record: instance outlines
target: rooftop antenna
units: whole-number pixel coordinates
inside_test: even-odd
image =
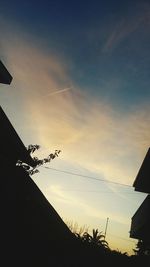
[[[104,239],[106,239],[106,235],[107,231],[109,218],[107,218],[106,223],[105,231],[104,235]]]

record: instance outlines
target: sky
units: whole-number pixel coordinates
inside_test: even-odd
[[[107,240],[111,247],[132,254],[132,250],[135,246],[136,240],[129,238],[129,234],[132,217],[145,198],[146,194],[135,192],[132,186],[143,160],[150,145],[149,139],[150,129],[150,51],[150,1],[81,1],[54,0],[46,1],[16,1],[1,0],[0,17],[0,28],[1,32],[0,45],[0,58],[14,78],[11,85],[1,85],[0,92],[0,103],[25,145],[34,144],[39,144],[41,147],[37,155],[42,158],[58,149],[62,150],[58,157],[46,165],[52,169],[41,167],[39,173],[31,177],[66,223],[76,223],[80,226],[87,226],[90,230],[97,228],[104,233],[108,217]],[[64,171],[82,175],[78,176],[60,171]],[[124,186],[115,183],[126,184]],[[99,180],[89,178],[93,177]]]

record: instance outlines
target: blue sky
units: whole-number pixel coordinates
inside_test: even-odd
[[[62,150],[60,157],[51,163],[50,167],[56,168],[125,184],[132,185],[149,146],[150,122],[150,104],[150,61],[149,51],[150,43],[149,31],[150,19],[150,6],[149,1],[127,1],[123,3],[119,1],[11,1],[1,1],[0,19],[1,35],[0,47],[1,59],[14,77],[11,86],[1,85],[0,96],[0,103],[25,144],[41,144],[40,157],[45,156],[51,151],[58,149]],[[131,252],[134,244],[129,238],[131,218],[144,198],[144,194],[137,193],[131,188],[93,181],[41,168],[40,173],[33,178],[49,200],[64,219],[76,222],[80,225],[87,224],[91,229],[94,227],[104,231],[107,217],[111,218],[108,229],[108,241],[112,247]]]

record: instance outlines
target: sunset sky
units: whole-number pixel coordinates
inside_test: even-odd
[[[47,167],[78,174],[83,176],[77,176],[40,167],[40,173],[31,177],[36,183],[56,210],[65,221],[76,222],[81,226],[86,225],[90,229],[97,228],[101,231],[105,232],[106,219],[109,218],[108,230],[106,239],[111,247],[117,249],[131,253],[137,241],[129,238],[131,218],[145,198],[146,194],[135,192],[132,186],[139,169],[150,145],[150,21],[150,1],[100,1],[76,0],[18,1],[1,0],[0,15],[0,58],[12,75],[13,80],[10,86],[0,85],[0,103],[25,145],[34,144],[39,144],[41,148],[38,155],[42,158],[57,149],[61,150],[59,157],[52,161]],[[111,183],[90,179],[84,176],[88,176],[102,180],[116,182]],[[121,183],[129,186],[120,185],[115,183]]]

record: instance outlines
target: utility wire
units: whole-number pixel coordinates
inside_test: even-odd
[[[44,166],[40,166],[46,169],[49,169],[55,171],[64,173],[72,175],[81,177],[90,179],[95,180],[101,182],[112,183],[118,185],[129,187],[133,187],[130,185],[117,182],[109,181],[111,180],[106,180],[99,178],[89,176],[76,173],[70,172],[71,171],[62,170],[54,168]],[[102,191],[90,190],[86,191],[78,190],[68,190],[71,191],[90,192],[105,193],[115,193],[113,192]],[[123,240],[129,242],[131,242],[135,244],[136,242],[122,237],[111,234],[108,235],[110,235]],[[118,192],[121,193],[126,193],[131,194],[138,193],[140,192],[129,193],[131,192],[127,192],[123,191],[125,192]],[[67,190],[62,190],[65,191],[69,191]]]
[[[133,188],[132,187],[131,185],[121,183],[108,180],[106,180],[99,178],[89,176],[76,173],[70,172],[71,171],[62,170],[54,168],[43,166],[41,166],[41,167],[55,171],[68,174],[81,177],[89,179],[94,180],[101,182],[112,183],[118,185],[129,187]]]

